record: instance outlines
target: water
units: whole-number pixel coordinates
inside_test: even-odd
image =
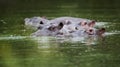
[[[8,0],[10,1],[4,0],[0,0],[0,67],[119,67],[120,65],[120,35],[119,37],[120,29],[120,9],[119,0],[99,0],[101,1],[95,0],[88,0],[90,1],[84,0],[50,0],[21,0]],[[28,17],[32,17],[34,16],[45,16],[49,19],[52,19],[57,17],[66,16],[76,17],[83,18],[92,19],[97,21],[99,26],[105,27],[107,30],[105,38],[97,38],[91,37],[86,39],[82,38],[77,38],[57,39],[54,37],[34,37],[28,36],[32,33],[36,31],[29,29],[24,26],[24,18]]]

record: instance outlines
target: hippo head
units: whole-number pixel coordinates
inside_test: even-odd
[[[33,32],[32,36],[55,36],[59,31],[59,30],[63,28],[63,23],[59,23],[58,25],[49,25],[44,27],[40,30],[37,30],[34,34]]]
[[[105,33],[105,28],[101,28],[97,30],[95,28],[91,28],[86,31],[88,35],[100,35],[100,36]]]
[[[38,29],[40,29],[50,21],[44,18],[38,17],[33,17],[31,18],[25,18],[24,22],[25,20],[25,25],[26,25],[33,28]]]

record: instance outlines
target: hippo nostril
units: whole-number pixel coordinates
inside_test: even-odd
[[[92,32],[94,30],[90,29],[89,32]]]

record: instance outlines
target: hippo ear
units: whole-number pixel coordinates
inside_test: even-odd
[[[64,24],[61,22],[60,22],[57,28],[59,29],[59,30],[63,28]]]

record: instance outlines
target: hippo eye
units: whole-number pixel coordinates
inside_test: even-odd
[[[40,21],[40,24],[44,24],[43,21]]]
[[[77,29],[79,28],[75,27],[76,30],[79,30]]]

